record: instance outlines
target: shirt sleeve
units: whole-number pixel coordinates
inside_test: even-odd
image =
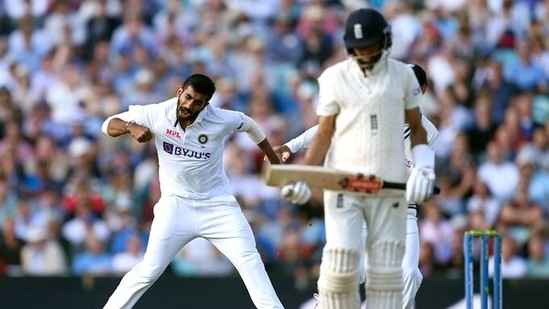
[[[410,109],[417,108],[420,106],[422,95],[421,89],[419,83],[412,70],[406,67],[406,73],[402,75],[404,77],[405,97],[404,96],[405,104],[405,109]]]
[[[286,143],[286,144],[292,153],[294,153],[298,151],[303,148],[307,148],[311,142],[315,135],[318,130],[318,125],[317,125],[310,128],[300,135]]]
[[[113,119],[116,118],[118,118],[122,120],[127,122],[131,120],[132,119],[129,112],[128,111],[113,115],[109,117],[103,122],[102,127],[102,132],[106,134],[107,134],[107,130],[109,122]]]
[[[438,130],[432,122],[426,117],[422,115],[422,120],[421,118],[422,125],[425,129],[427,133],[427,138],[428,144],[433,151],[433,153],[436,149],[436,144],[438,137],[439,134]]]
[[[336,88],[337,82],[334,77],[333,70],[327,70],[318,78],[319,90],[319,95],[317,111],[317,116],[329,116],[334,115],[339,113],[340,109],[340,105],[338,104]]]
[[[102,126],[102,130],[105,134],[107,131],[107,127],[110,121],[114,118],[118,118],[126,122],[131,121],[135,121],[136,123],[146,127],[152,130],[153,128],[154,120],[159,110],[163,107],[159,104],[151,104],[147,105],[130,105],[127,111],[117,114],[113,115],[109,117],[103,122]]]
[[[240,113],[242,123],[238,129],[238,131],[242,132],[246,132],[247,134],[254,143],[258,144],[263,141],[266,137],[265,133],[264,133],[256,122],[250,117],[244,114]]]

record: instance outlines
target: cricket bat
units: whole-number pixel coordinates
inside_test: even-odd
[[[287,184],[299,181],[305,181],[309,186],[323,189],[339,191],[341,190],[355,192],[361,192],[371,194],[377,193],[383,189],[387,189],[406,190],[406,184],[402,183],[388,182],[374,175],[366,175],[359,173],[354,173],[317,166],[294,164],[287,164],[283,165],[268,165],[265,175],[266,185],[281,187]],[[440,193],[440,188],[435,187],[435,194]]]

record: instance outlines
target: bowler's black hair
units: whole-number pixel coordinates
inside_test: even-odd
[[[205,75],[196,73],[190,76],[185,80],[181,87],[184,91],[189,85],[198,93],[207,95],[208,102],[212,97],[216,89],[215,85],[211,78]]]

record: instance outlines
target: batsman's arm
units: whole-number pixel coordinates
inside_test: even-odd
[[[332,137],[335,130],[335,121],[337,114],[327,116],[319,116],[319,123],[317,131],[308,148],[304,159],[304,164],[313,165],[319,165],[323,161],[328,150],[330,146]]]
[[[318,130],[318,125],[316,125],[303,132],[302,134],[298,136],[286,143],[287,146],[292,153],[294,153],[300,150],[300,149],[307,148],[310,144],[316,134]]]

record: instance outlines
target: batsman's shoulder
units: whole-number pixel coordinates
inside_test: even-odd
[[[319,81],[325,81],[330,83],[334,81],[340,80],[340,79],[348,74],[349,70],[349,59],[335,63],[328,67],[322,72],[318,78]]]

